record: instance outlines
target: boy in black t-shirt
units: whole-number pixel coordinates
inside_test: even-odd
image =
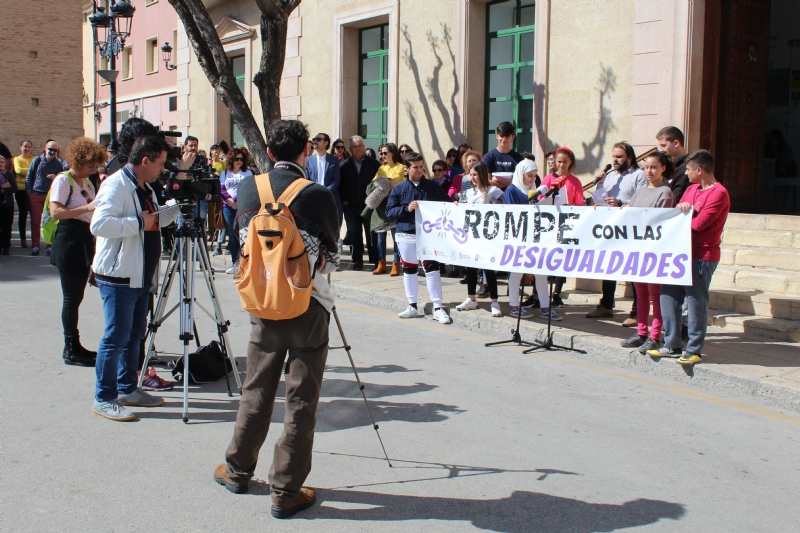
[[[514,125],[509,122],[501,122],[496,129],[496,135],[498,146],[484,155],[483,162],[487,167],[490,173],[490,184],[495,186],[503,190],[511,183],[514,170],[523,157],[511,148],[515,138],[515,130]]]

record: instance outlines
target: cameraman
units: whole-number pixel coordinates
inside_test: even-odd
[[[158,286],[158,272],[160,260],[160,228],[172,222],[177,215],[177,210],[168,210],[154,215],[158,205],[156,196],[149,184],[157,180],[163,171],[169,145],[159,136],[145,136],[137,139],[130,152],[128,163],[120,170],[107,178],[97,195],[90,231],[97,237],[93,267],[103,303],[105,330],[99,347],[96,365],[97,382],[93,412],[111,420],[123,421],[132,420],[135,416],[122,406],[156,407],[165,403],[162,398],[149,395],[137,387],[140,343],[144,336],[151,289]]]
[[[328,350],[330,315],[334,301],[325,275],[339,267],[338,240],[339,230],[337,206],[332,193],[326,187],[314,183],[305,187],[288,206],[303,237],[309,265],[315,265],[316,269],[310,304],[306,312],[295,318],[278,321],[250,317],[252,327],[247,359],[247,378],[244,384],[232,440],[226,452],[226,462],[216,467],[214,477],[217,482],[236,494],[246,492],[256,466],[261,448],[267,436],[276,395],[287,355],[284,430],[276,445],[269,478],[272,495],[272,517],[287,518],[313,505],[316,500],[315,489],[302,486],[310,471],[316,414]],[[305,168],[309,152],[307,127],[297,120],[279,120],[274,123],[269,134],[267,155],[276,162],[268,180],[265,175],[245,177],[237,186],[238,208],[236,224],[245,240],[249,223],[262,207],[256,180],[271,188],[277,199],[293,181],[306,179]],[[238,233],[230,235],[230,239],[240,238]]]

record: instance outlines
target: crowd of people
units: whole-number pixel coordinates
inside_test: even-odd
[[[167,391],[175,384],[159,377],[153,368],[143,369],[144,316],[152,306],[160,257],[172,254],[174,216],[152,215],[164,201],[156,178],[164,172],[159,150],[170,148],[150,122],[135,118],[125,122],[113,147],[106,148],[85,137],[73,140],[62,157],[58,143],[49,139],[36,156],[30,140],[22,140],[16,157],[0,142],[0,254],[9,255],[16,207],[20,246],[37,256],[43,249],[59,272],[63,293],[62,320],[65,339],[63,357],[66,364],[97,367],[96,411],[108,410],[116,417],[127,402],[113,400],[127,398],[128,405],[151,405],[159,402],[136,386],[138,373],[146,372],[144,391]],[[333,199],[338,225],[346,228],[344,240],[336,233],[339,254],[344,246],[350,246],[350,270],[365,270],[365,251],[374,275],[401,276],[408,303],[398,316],[405,319],[419,316],[419,275],[424,277],[435,321],[452,322],[443,300],[442,275],[462,279],[466,298],[454,308],[461,313],[479,309],[478,298],[489,298],[491,317],[503,317],[498,279],[507,279],[509,315],[523,319],[562,320],[564,278],[476,269],[417,259],[415,212],[420,201],[478,204],[526,204],[540,186],[561,185],[551,204],[581,206],[585,204],[584,187],[574,173],[577,161],[569,147],[559,147],[545,155],[546,172],[540,172],[534,155],[514,152],[514,125],[504,121],[496,127],[496,146],[483,155],[466,142],[430,164],[407,144],[387,143],[371,152],[359,136],[331,141],[329,134],[319,133],[308,141],[302,176],[328,190]],[[688,287],[633,283],[634,307],[623,325],[637,328],[621,345],[657,357],[674,357],[687,364],[700,362],[705,334],[710,280],[719,261],[721,233],[731,204],[726,189],[714,179],[714,159],[708,151],[686,152],[682,131],[668,126],[655,134],[657,149],[638,162],[633,146],[623,141],[613,145],[611,170],[596,173],[592,201],[619,208],[635,207],[692,210],[692,285]],[[212,254],[230,254],[233,266],[226,273],[234,274],[246,222],[240,199],[243,184],[259,172],[247,147],[231,147],[223,140],[210,146],[207,158],[195,137],[185,137],[179,167],[186,170],[201,157],[221,180],[221,202],[198,201],[197,215],[206,220]],[[123,333],[108,323],[97,353],[82,346],[78,326],[79,309],[88,282],[99,286],[106,316],[129,326]],[[589,318],[613,318],[617,281],[603,281],[603,295]],[[43,213],[59,225],[51,244],[42,241]],[[132,213],[119,218],[97,215],[95,205]],[[395,252],[390,266],[386,259],[390,234]],[[119,359],[126,361],[125,371],[116,372]],[[26,233],[28,215],[31,219],[30,242]],[[141,234],[143,245],[128,243]]]
[[[418,275],[425,277],[435,320],[445,323],[452,321],[442,302],[441,276],[460,277],[466,286],[466,299],[454,307],[458,312],[479,309],[477,298],[489,298],[491,317],[503,317],[497,280],[507,278],[509,313],[512,317],[533,318],[532,309],[538,309],[538,318],[559,321],[564,318],[555,310],[566,306],[561,294],[566,278],[491,271],[417,260],[414,214],[418,200],[480,204],[528,204],[530,191],[557,183],[561,186],[551,200],[554,205],[585,206],[585,187],[574,173],[577,162],[573,151],[563,146],[545,154],[547,169],[542,178],[534,155],[513,151],[515,128],[506,121],[496,127],[497,146],[483,155],[466,143],[448,150],[445,158],[434,161],[428,168],[421,155],[405,144],[388,143],[379,147],[376,161],[367,154],[362,137],[350,137],[347,148],[339,138],[331,145],[329,135],[320,132],[309,143],[315,154],[307,160],[306,177],[328,188],[334,196],[347,232],[342,244],[351,246],[351,270],[363,271],[365,244],[368,262],[374,265],[373,275],[402,276],[409,307],[399,313],[400,318],[418,317]],[[635,348],[654,357],[677,357],[681,363],[694,364],[701,359],[711,275],[719,259],[721,234],[731,204],[726,189],[713,178],[714,159],[708,151],[687,152],[683,133],[677,127],[663,127],[654,137],[658,149],[639,161],[633,147],[627,142],[614,143],[610,168],[596,173],[591,201],[596,205],[620,208],[635,207],[692,209],[694,284],[689,288],[632,283],[633,309],[622,325],[637,328],[634,334],[620,343],[625,348]],[[586,318],[613,318],[617,280],[607,280],[602,282],[602,298]],[[393,239],[395,256],[390,269],[386,257],[388,233]],[[519,286],[532,284],[531,294],[525,295]],[[686,351],[680,349],[682,339],[687,341]]]

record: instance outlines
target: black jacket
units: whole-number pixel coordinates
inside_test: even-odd
[[[688,158],[688,154],[680,158],[675,162],[676,168],[675,177],[670,181],[669,186],[675,197],[676,204],[680,202],[681,198],[688,187],[691,183],[686,172],[686,159]]]
[[[346,203],[350,206],[357,208],[359,213],[365,208],[366,189],[377,173],[380,166],[378,161],[365,155],[362,160],[360,173],[358,171],[355,163],[351,156],[340,168],[340,178],[339,193],[342,203]]]
[[[392,190],[387,201],[386,216],[397,220],[396,231],[402,233],[415,234],[416,229],[415,222],[415,213],[408,210],[408,205],[413,201],[431,201],[452,203],[452,201],[439,185],[429,179],[423,178],[416,186],[408,179],[395,186]]]

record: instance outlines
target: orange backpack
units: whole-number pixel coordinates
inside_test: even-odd
[[[258,213],[249,221],[247,237],[241,250],[235,281],[243,309],[257,317],[270,320],[284,320],[294,318],[304,313],[309,307],[314,279],[304,243],[289,207],[294,198],[311,182],[302,178],[294,180],[276,201],[274,197],[268,173],[255,176],[261,207]]]

